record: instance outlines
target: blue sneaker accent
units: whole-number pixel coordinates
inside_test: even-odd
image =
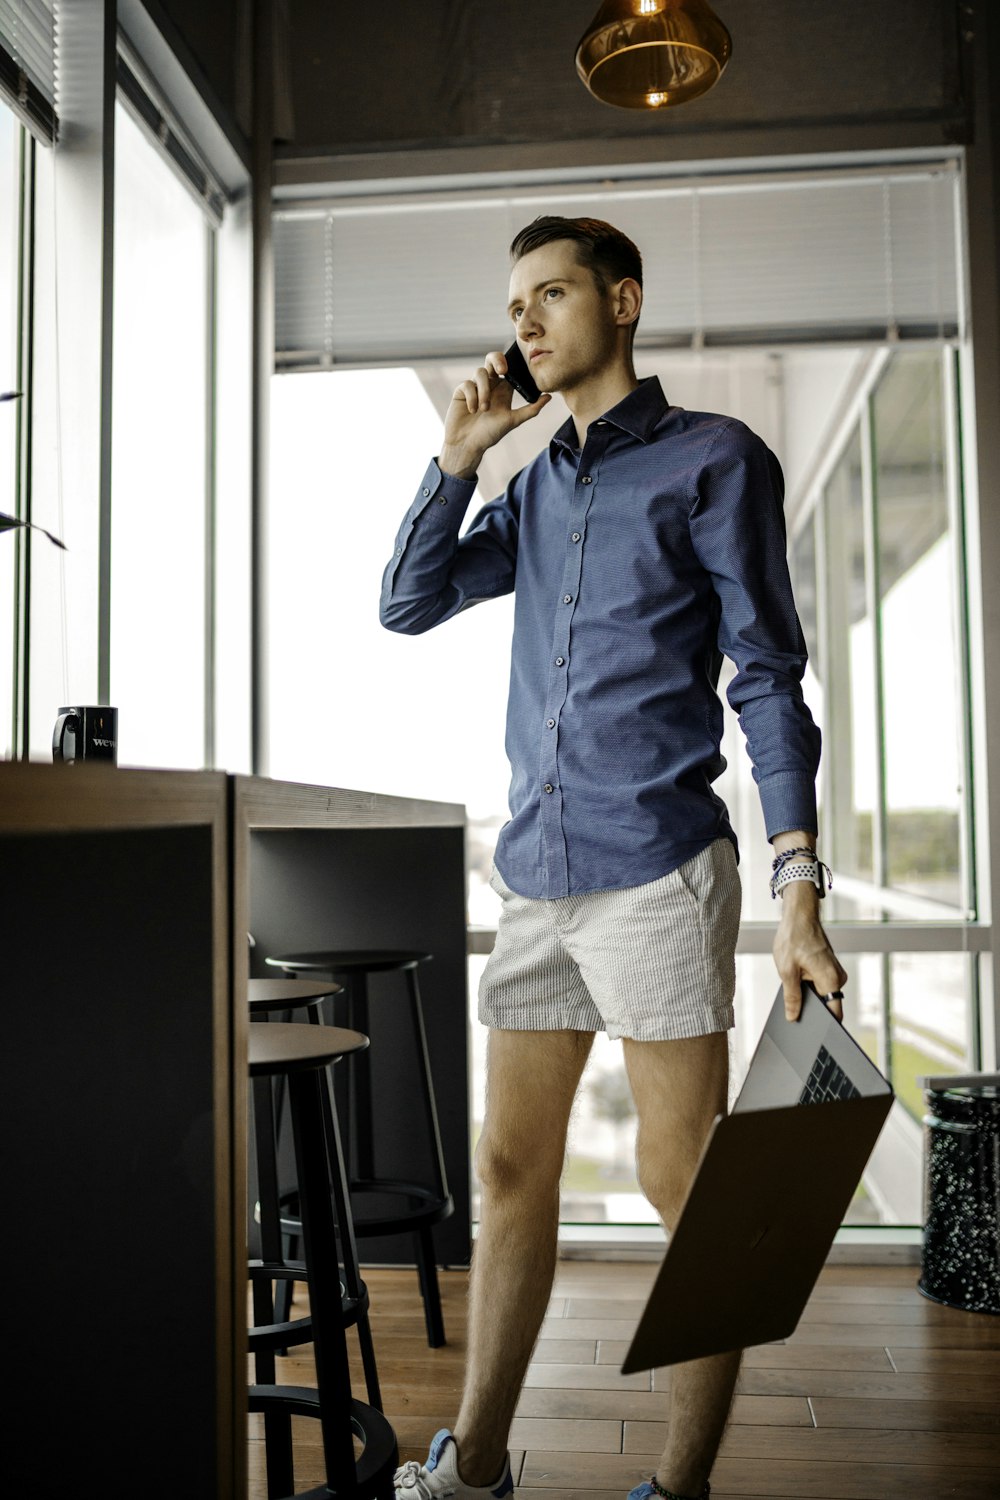
[[[432,1440],[427,1461],[425,1466],[428,1471],[432,1471],[436,1469],[446,1442],[452,1439],[451,1431],[445,1428],[438,1431]]]
[[[496,1500],[504,1500],[504,1497],[512,1495],[514,1491],[514,1486],[509,1461],[505,1468],[504,1475],[499,1486],[490,1492],[496,1497]]]
[[[632,1490],[626,1500],[655,1500],[656,1493],[648,1481],[644,1481]]]

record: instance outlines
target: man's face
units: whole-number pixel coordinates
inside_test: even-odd
[[[521,347],[537,385],[544,392],[568,391],[605,368],[616,357],[617,343],[614,303],[610,290],[599,290],[591,270],[580,264],[574,242],[560,239],[527,253],[515,265],[511,275],[509,312]]]

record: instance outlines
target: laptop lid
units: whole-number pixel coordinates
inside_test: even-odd
[[[891,1087],[814,992],[805,994],[800,1022],[787,1022],[780,989],[765,1027],[770,1045],[756,1051],[747,1078],[758,1068],[749,1099],[713,1123],[657,1277],[620,1370],[630,1373],[784,1338],[795,1329],[893,1102]],[[858,1090],[852,1099],[806,1105],[797,1103],[820,1051],[832,1042]],[[756,1085],[763,1076],[787,1102],[765,1102]],[[799,1027],[808,1045],[800,1048],[798,1035],[789,1047],[784,1031]],[[851,1045],[845,1050],[838,1045],[843,1036]]]

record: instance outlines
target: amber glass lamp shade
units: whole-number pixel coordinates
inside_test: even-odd
[[[731,35],[705,0],[605,0],[577,48],[576,68],[587,89],[602,102],[625,108],[654,109],[682,104],[703,94],[717,82],[732,52]]]

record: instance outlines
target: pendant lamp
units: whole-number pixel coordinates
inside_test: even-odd
[[[600,101],[623,108],[654,109],[686,103],[704,93],[717,82],[732,52],[732,37],[705,0],[605,0],[579,44],[576,55],[576,68],[587,89]]]

